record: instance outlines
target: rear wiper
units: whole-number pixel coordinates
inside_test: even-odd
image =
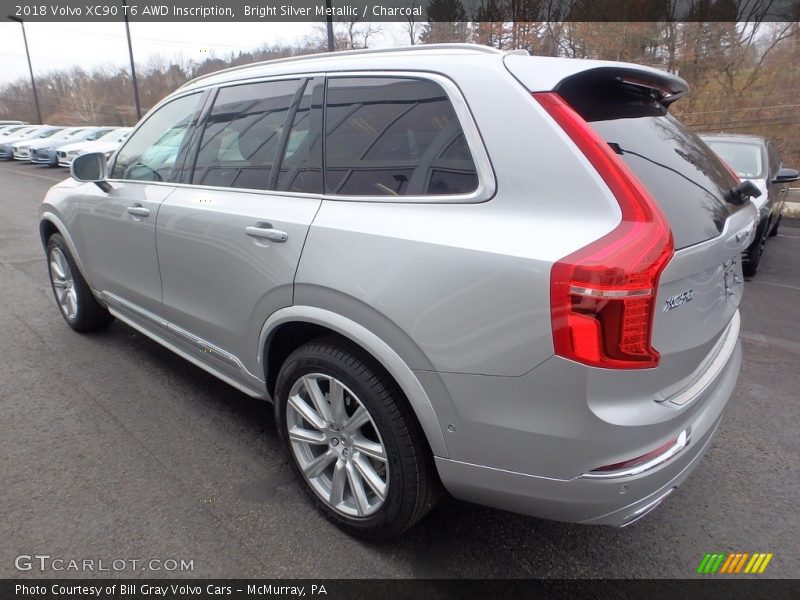
[[[740,205],[744,204],[750,198],[758,198],[762,193],[756,185],[751,180],[745,180],[732,188],[725,193],[725,200],[731,204]]]

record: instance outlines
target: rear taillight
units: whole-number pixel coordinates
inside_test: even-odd
[[[555,354],[592,366],[622,369],[649,368],[657,366],[660,354],[651,346],[651,335],[659,277],[674,252],[671,230],[662,212],[638,179],[600,136],[556,93],[535,93],[534,97],[579,148],[600,175],[618,201],[622,215],[621,223],[604,237],[558,261],[551,270],[551,314]]]

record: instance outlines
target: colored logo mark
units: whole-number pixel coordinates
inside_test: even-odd
[[[773,557],[773,553],[707,553],[704,557],[697,569],[696,572],[702,574],[737,574],[741,573],[748,574],[760,574],[764,573],[769,563]]]

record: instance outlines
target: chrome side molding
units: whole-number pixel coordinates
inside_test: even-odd
[[[102,300],[112,307],[122,308],[155,325],[164,329],[177,336],[200,353],[213,358],[241,372],[249,378],[263,381],[251,373],[250,373],[238,357],[161,317],[123,298],[104,289],[101,293]]]

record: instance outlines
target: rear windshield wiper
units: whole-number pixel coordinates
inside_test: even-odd
[[[744,180],[726,192],[725,196],[725,200],[730,203],[737,205],[744,204],[750,198],[756,198],[761,196],[762,192],[751,180]]]

